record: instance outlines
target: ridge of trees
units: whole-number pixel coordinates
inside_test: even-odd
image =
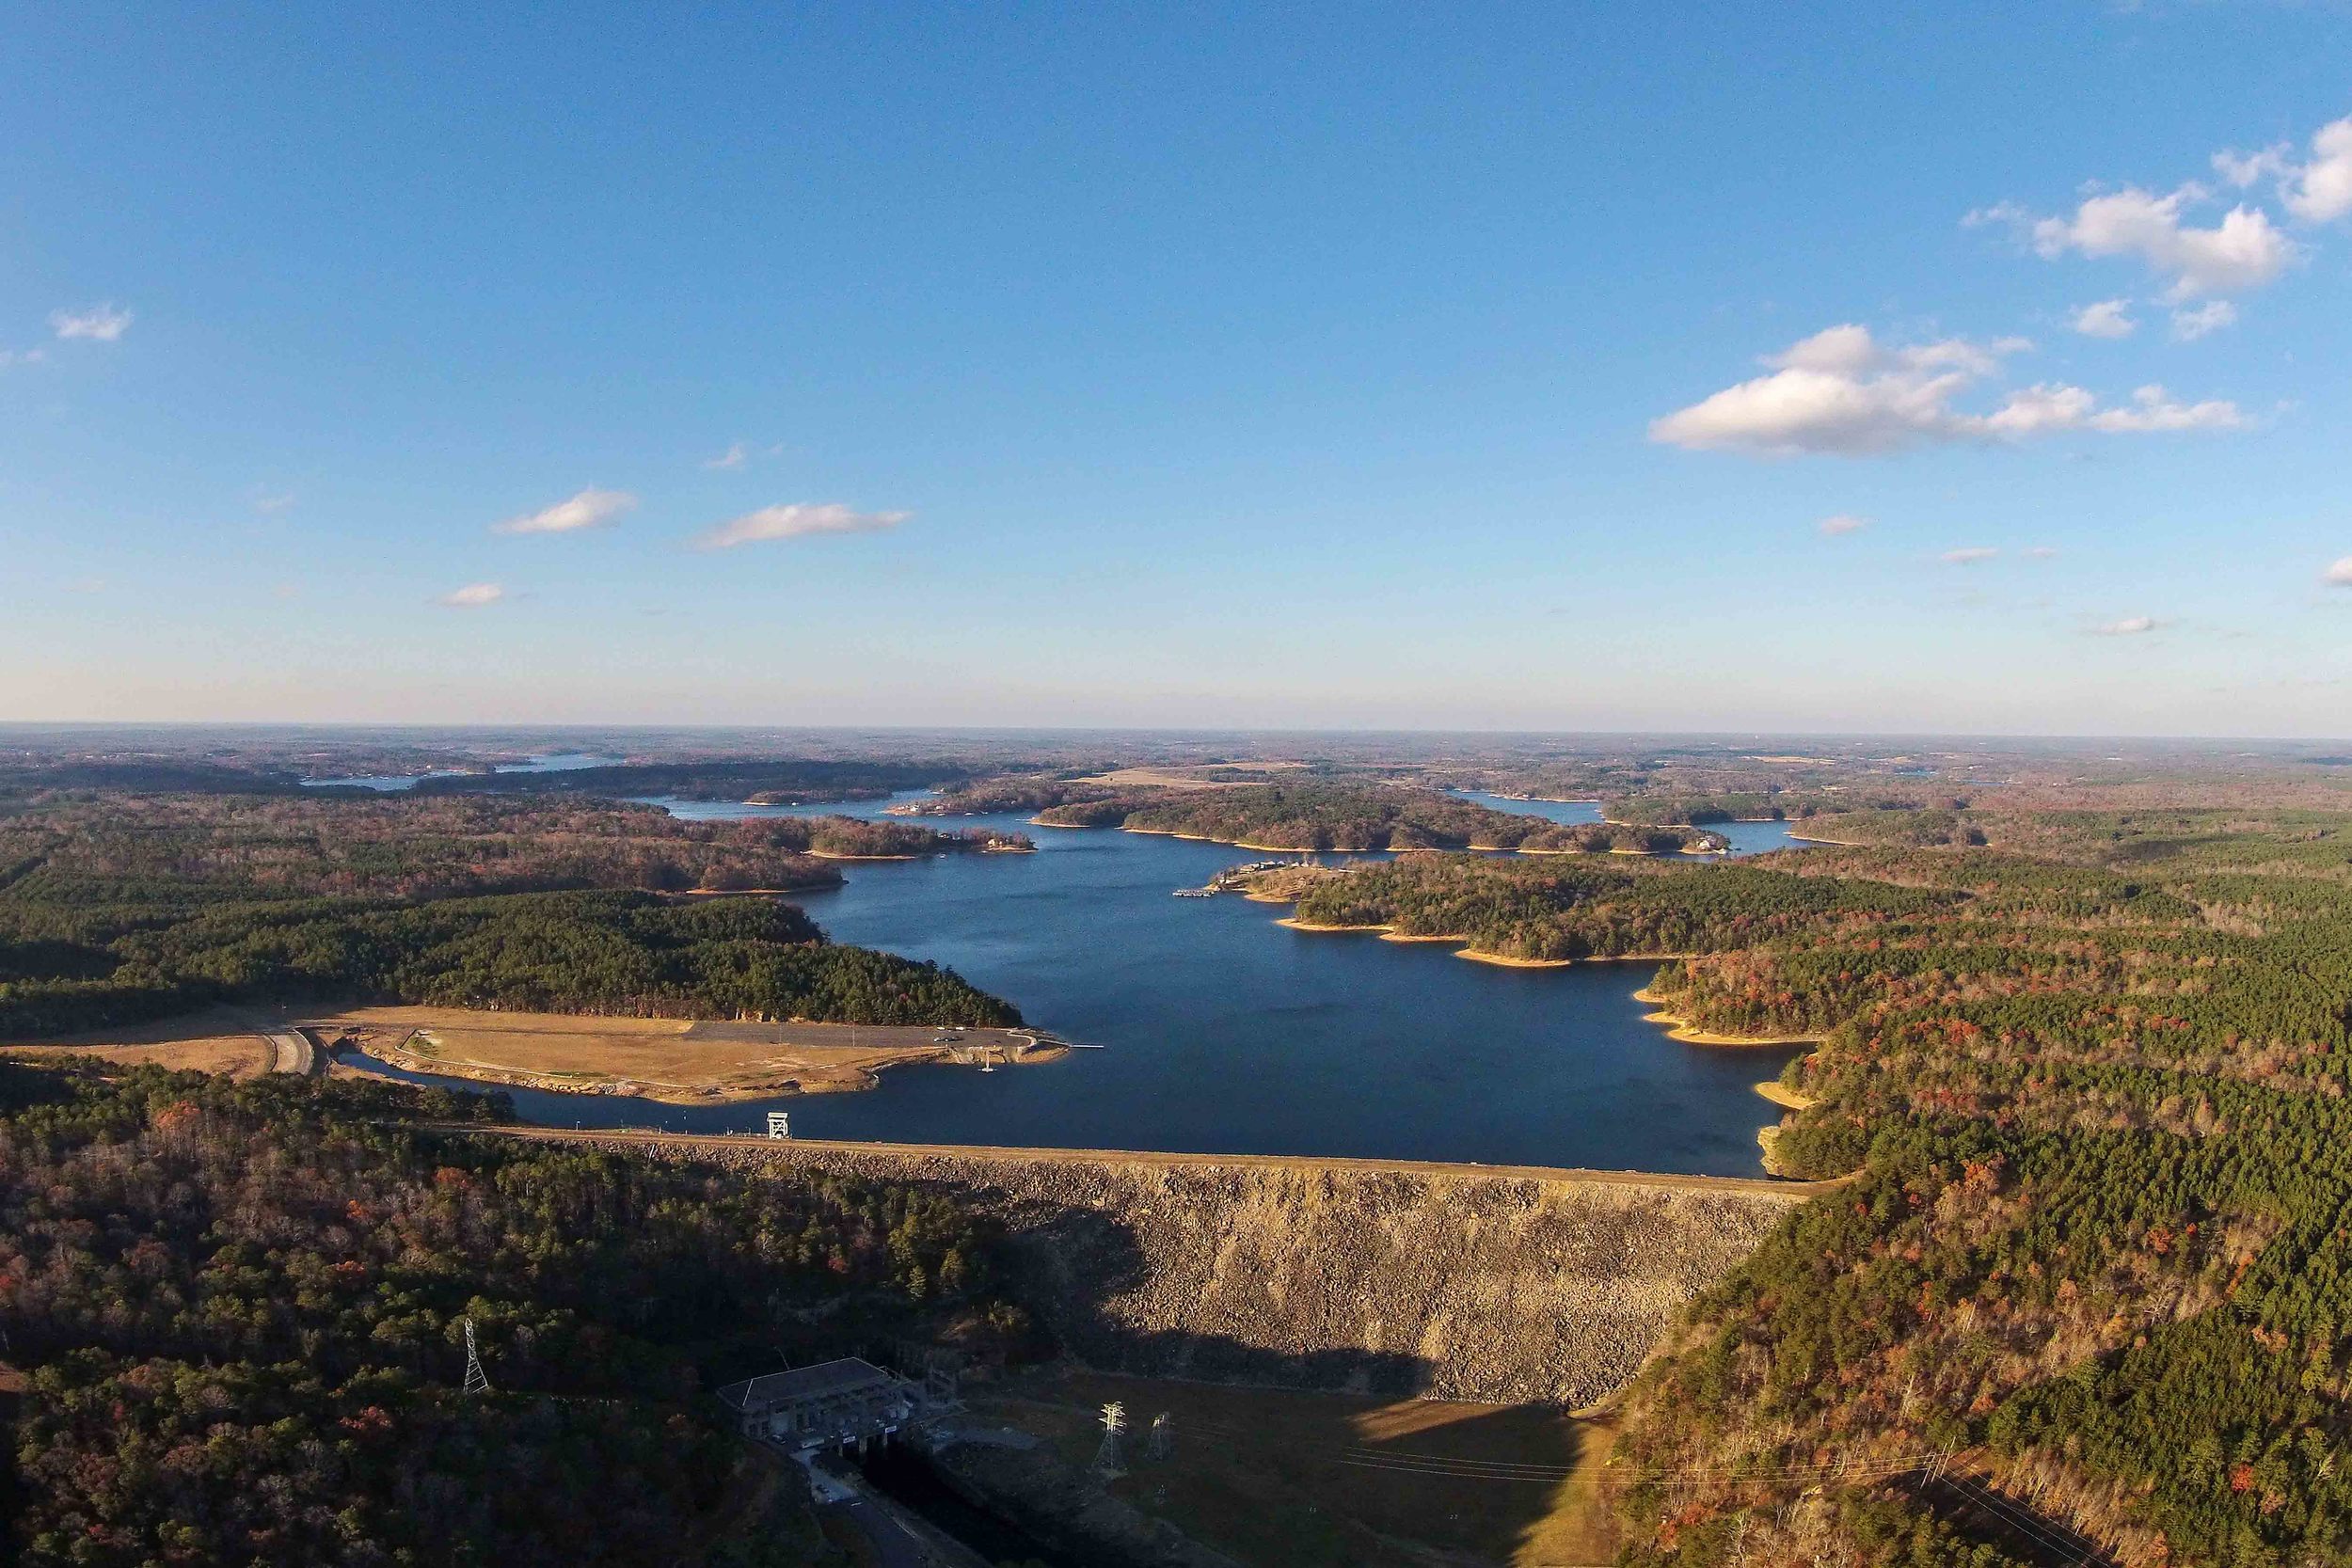
[[[1721,847],[1720,837],[1686,827],[1554,823],[1533,816],[1499,811],[1446,791],[1398,785],[1315,783],[1204,788],[1116,792],[1050,807],[1036,817],[1041,825],[1100,827],[1185,834],[1219,842],[1310,852],[1486,848],[1561,853],[1621,850],[1652,854]]]
[[[26,1568],[137,1568],[162,1563],[373,1568],[552,1561],[787,1568],[813,1556],[768,1533],[728,1528],[759,1489],[753,1452],[734,1437],[709,1391],[746,1372],[854,1352],[866,1339],[947,1336],[982,1357],[1021,1350],[1033,1331],[1002,1288],[997,1225],[933,1192],[789,1169],[750,1175],[440,1130],[437,1124],[499,1118],[499,1100],[387,1085],[268,1078],[246,1084],[144,1068],[113,1076],[0,1065],[0,1327],[24,1385],[0,1467],[0,1540]],[[464,1320],[472,1323],[494,1391],[463,1397]]]
[[[1629,1568],[1712,1568],[1732,1563],[1998,1560],[1996,1544],[1961,1539],[1914,1488],[1868,1479],[1932,1451],[2136,1568],[2202,1563],[2287,1568],[2352,1560],[2352,814],[2299,810],[1907,813],[1842,817],[1829,833],[1875,842],[1728,865],[1543,865],[1465,857],[1420,858],[1327,878],[1300,899],[1301,916],[1470,935],[1482,948],[1539,958],[1677,951],[1651,984],[1672,1012],[1712,1033],[1827,1037],[1784,1078],[1810,1104],[1779,1132],[1773,1158],[1790,1175],[1853,1179],[1804,1206],[1694,1309],[1626,1398],[1617,1468]]]
[[[580,801],[45,795],[0,807],[0,1038],[65,1034],[151,1020],[215,1004],[334,999],[672,1016],[752,1016],[874,1022],[1015,1024],[1016,1010],[936,967],[833,943],[798,909],[768,899],[676,904],[658,893],[835,886],[840,872],[808,852],[885,853],[982,849],[1002,837],[835,817],[687,824],[652,808]]]

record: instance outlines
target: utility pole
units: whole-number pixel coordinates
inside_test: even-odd
[[[1169,1412],[1161,1412],[1153,1418],[1149,1433],[1148,1450],[1149,1457],[1155,1462],[1165,1462],[1172,1455],[1172,1418]]]

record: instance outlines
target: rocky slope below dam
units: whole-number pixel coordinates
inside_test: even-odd
[[[517,1133],[755,1170],[779,1164],[947,1188],[1002,1218],[1009,1229],[1025,1298],[1044,1314],[1068,1353],[1095,1369],[1141,1374],[1490,1402],[1588,1406],[1624,1386],[1683,1305],[1747,1256],[1768,1229],[1820,1185],[1743,1180],[1294,1158],[997,1149],[535,1130]]]

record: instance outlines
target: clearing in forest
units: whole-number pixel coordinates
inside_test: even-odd
[[[330,1047],[348,1045],[404,1069],[508,1085],[575,1093],[628,1095],[676,1103],[700,1103],[871,1088],[880,1070],[907,1062],[934,1061],[996,1067],[1031,1063],[1060,1054],[1060,1048],[1029,1030],[796,1022],[723,1022],[501,1012],[422,1006],[355,1008],[303,1021]]]

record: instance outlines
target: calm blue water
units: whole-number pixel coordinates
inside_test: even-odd
[[[688,1131],[756,1131],[771,1105],[791,1110],[795,1133],[814,1137],[1471,1161],[1756,1175],[1756,1130],[1774,1116],[1750,1086],[1777,1073],[1791,1052],[1695,1048],[1669,1040],[1630,998],[1652,966],[1598,963],[1556,970],[1514,970],[1463,961],[1441,945],[1386,943],[1368,934],[1301,934],[1272,924],[1281,910],[1231,896],[1182,900],[1170,895],[1251,855],[1230,847],[1104,830],[1028,829],[1021,815],[940,819],[940,825],[1026,830],[1040,846],[1035,856],[961,856],[850,865],[844,888],[796,898],[837,940],[938,961],[1019,1006],[1030,1022],[1104,1049],[1073,1052],[1061,1061],[987,1073],[955,1066],[893,1069],[876,1091],[691,1109],[627,1099],[516,1092],[518,1112],[547,1124],[660,1126]],[[680,804],[680,815],[878,814],[888,800],[777,808]]]

